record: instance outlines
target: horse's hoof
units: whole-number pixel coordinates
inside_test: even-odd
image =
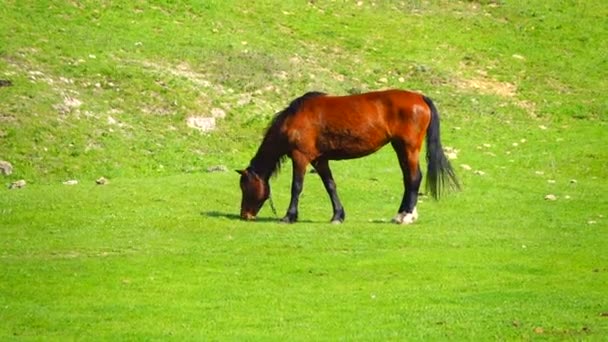
[[[343,222],[342,220],[336,219],[334,220],[333,221],[332,219],[331,224],[335,225],[342,224]]]
[[[409,213],[405,215],[400,223],[400,224],[405,225],[413,224],[414,223],[416,219],[413,214]]]
[[[402,224],[406,225],[414,223],[418,218],[417,208],[414,208],[412,212],[413,213],[404,213],[406,212],[399,213],[393,218],[393,222],[398,224]]]
[[[392,220],[393,223],[400,224],[403,222],[403,218],[405,215],[401,213],[398,213]]]
[[[286,216],[282,218],[279,222],[283,224],[290,224],[296,222],[296,219],[291,218],[288,216]]]

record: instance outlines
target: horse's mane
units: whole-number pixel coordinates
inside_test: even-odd
[[[252,165],[255,160],[259,160],[262,159],[261,153],[263,148],[267,148],[273,145],[282,144],[283,142],[275,140],[279,135],[284,120],[298,112],[306,100],[316,97],[326,95],[326,93],[315,91],[311,91],[295,99],[284,109],[275,114],[275,115],[266,129],[263,141],[258,152],[252,161]],[[283,163],[287,156],[286,154],[282,154],[276,161],[272,168],[272,176],[276,175],[280,171],[282,163]]]
[[[314,91],[310,91],[295,99],[284,109],[276,114],[270,123],[266,130],[266,134],[275,127],[279,127],[283,120],[287,117],[294,115],[299,110],[302,105],[307,99],[326,95],[326,93]]]

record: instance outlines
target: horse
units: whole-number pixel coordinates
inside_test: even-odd
[[[427,187],[434,199],[438,199],[446,187],[458,189],[459,185],[456,175],[444,153],[440,138],[440,120],[438,111],[431,99],[417,92],[392,89],[345,96],[332,96],[319,92],[309,92],[291,102],[286,108],[275,115],[267,129],[257,152],[246,169],[235,170],[240,174],[240,186],[242,193],[240,217],[245,220],[254,220],[271,193],[269,178],[277,173],[287,156],[292,160],[292,171],[291,198],[287,212],[280,222],[291,223],[298,221],[298,205],[308,164],[312,165],[320,177],[329,196],[333,209],[330,223],[342,223],[345,218],[345,211],[339,197],[329,164],[329,160],[340,160],[364,157],[375,152],[389,143],[396,152],[403,178],[404,192],[399,208],[393,222],[401,224],[411,224],[419,218],[416,207],[422,178],[419,162],[420,151],[426,135]]]

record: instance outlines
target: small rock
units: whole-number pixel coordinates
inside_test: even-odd
[[[66,180],[68,181],[64,181],[63,184],[66,185],[77,185],[78,183],[78,181],[76,180]]]
[[[109,184],[109,182],[105,177],[101,177],[97,179],[96,182],[97,185],[104,185]]]
[[[471,166],[470,166],[466,164],[461,164],[460,167],[465,170],[470,171],[472,169]]]
[[[12,164],[6,161],[0,161],[0,173],[4,175],[11,175],[13,169]]]
[[[571,179],[570,182],[570,184],[576,184],[577,182],[577,180],[575,179]]]
[[[216,127],[216,121],[215,117],[189,117],[186,122],[189,127],[196,129],[202,132],[208,132],[213,131]]]
[[[211,113],[212,117],[217,118],[225,118],[226,114],[224,110],[220,108],[213,108],[211,111]]]
[[[485,172],[480,170],[476,170],[475,172],[474,170],[474,174],[482,176],[485,175]]]
[[[549,194],[544,197],[545,200],[553,201],[557,200],[557,196],[556,196],[553,194]]]
[[[587,222],[589,225],[593,225],[597,223],[598,222],[594,220],[590,220]]]
[[[26,181],[24,180],[16,180],[18,181],[14,181],[9,187],[9,189],[18,189],[22,188],[26,186]]]
[[[227,172],[228,170],[228,168],[224,165],[217,165],[215,166],[211,166],[207,168],[207,172],[211,172],[209,173],[216,172]]]
[[[550,179],[546,181],[550,184],[555,184],[556,182],[556,180]]]
[[[0,80],[0,87],[8,87],[13,85],[11,81],[9,80]]]

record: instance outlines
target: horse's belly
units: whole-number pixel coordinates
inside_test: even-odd
[[[320,154],[325,158],[334,160],[359,158],[374,153],[382,147],[388,142],[388,137],[382,136],[367,137],[358,135],[341,134],[339,135],[327,136],[320,140],[317,145]]]

